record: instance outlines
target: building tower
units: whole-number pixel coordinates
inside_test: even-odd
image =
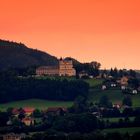
[[[71,59],[62,59],[62,57],[59,61],[59,76],[75,76],[76,75],[76,71],[73,67],[73,63]]]

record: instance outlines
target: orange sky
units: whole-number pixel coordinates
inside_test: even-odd
[[[140,69],[140,62],[139,64],[140,56],[140,0],[0,0],[0,39],[6,39],[25,43],[28,47],[40,49],[58,57],[62,57],[69,56],[73,57],[83,62],[95,60],[101,62],[103,68],[108,68],[112,67]]]

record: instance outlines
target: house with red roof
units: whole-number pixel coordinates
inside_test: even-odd
[[[26,115],[29,116],[34,112],[35,108],[31,107],[24,107],[23,109]]]

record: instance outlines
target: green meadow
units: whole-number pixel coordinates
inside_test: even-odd
[[[109,133],[118,132],[124,134],[129,133],[127,134],[132,134],[136,132],[140,132],[140,127],[133,127],[129,128],[121,128],[107,129],[103,130],[103,133]]]
[[[114,103],[121,103],[123,99],[126,95],[127,94],[123,94],[121,91],[121,90],[118,89],[114,90],[112,89],[103,91],[100,89],[98,89],[94,88],[96,89],[91,89],[89,95],[89,99],[90,101],[96,103],[94,102],[98,102],[101,97],[105,95],[106,97],[107,95],[109,99]],[[140,94],[136,95],[130,95],[132,99],[133,105],[133,107],[140,107]]]
[[[106,97],[107,95],[109,99],[114,103],[121,103],[123,99],[126,95],[127,94],[123,94],[121,90],[118,88],[114,88],[113,90],[113,88],[106,90],[102,91],[101,89],[101,85],[103,81],[102,79],[87,79],[89,80],[84,80],[89,83],[90,87],[89,98],[88,96],[89,100],[90,101],[94,103],[98,102],[101,97],[105,95]],[[136,95],[130,95],[132,99],[133,105],[133,107],[140,107],[140,93]]]
[[[89,84],[90,88],[93,88],[102,84],[103,80],[101,79],[87,79],[83,80],[85,81]]]
[[[39,109],[47,109],[49,107],[59,107],[57,106],[62,107],[69,107],[71,106],[73,102],[69,102],[57,101],[39,100],[41,99],[28,99],[30,100],[25,100],[12,102],[3,104],[0,104],[0,111],[4,111],[8,108],[12,107],[13,108],[28,107],[33,107]]]
[[[114,118],[103,118],[104,122],[105,121],[109,120],[109,122],[113,122],[114,123],[119,122],[120,118],[121,119],[125,120],[125,118],[121,117],[118,117]],[[135,117],[129,117],[130,122],[131,121],[134,121]]]

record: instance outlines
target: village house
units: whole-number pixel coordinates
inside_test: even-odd
[[[114,105],[113,103],[113,108],[115,108],[119,109],[123,106],[122,105],[121,103],[115,103]]]
[[[106,85],[102,85],[102,90],[106,90],[107,88],[107,86]]]
[[[128,88],[124,85],[122,85],[121,88],[121,90],[126,90]]]
[[[49,107],[46,112],[48,114],[57,115],[61,115],[61,113],[64,114],[67,112],[67,108],[63,107]]]
[[[12,110],[12,114],[16,117],[19,117],[17,116],[21,113],[26,115],[29,116],[34,112],[35,108],[29,107],[25,107],[23,108],[19,108],[21,109],[15,108]]]
[[[116,83],[112,82],[110,86],[112,87],[116,87],[118,85]]]
[[[14,115],[15,117],[19,117],[17,116],[21,113],[20,112],[18,108],[14,108],[12,111],[12,115]]]
[[[73,63],[71,59],[60,59],[59,61],[59,65],[57,66],[42,66],[37,68],[36,71],[36,75],[40,76],[42,75],[57,76],[74,76],[76,75],[76,71],[73,67]]]
[[[123,76],[121,79],[117,80],[117,83],[121,85],[122,86],[127,86],[128,84],[128,80],[130,79],[126,76]]]
[[[128,82],[129,78],[127,76],[123,76],[120,80],[117,80],[117,83],[121,86],[121,90],[126,90],[127,86],[128,86]]]
[[[11,118],[9,118],[9,120],[5,123],[9,126],[11,126],[13,123]]]
[[[22,119],[22,123],[23,123],[27,126],[35,125],[34,124],[34,119],[30,117],[26,117]]]
[[[3,135],[3,140],[21,140],[21,139],[26,137],[26,135],[25,134],[21,134],[9,133],[10,134]]]
[[[135,88],[133,91],[132,89],[132,94],[138,94],[138,92]]]
[[[89,76],[87,72],[86,71],[82,71],[80,72],[79,73],[79,78],[88,77]]]
[[[120,81],[120,84],[126,86],[128,85],[128,82],[129,78],[125,76],[123,76]]]
[[[23,109],[25,113],[25,115],[30,116],[32,115],[35,109],[36,108],[30,107],[24,107]]]
[[[102,116],[100,112],[94,112],[91,114],[97,118],[101,118],[101,116]]]
[[[31,107],[26,107],[22,108],[18,108],[20,109],[14,108],[12,111],[12,113],[15,118],[19,118],[19,115],[22,114],[23,114],[24,117],[20,120],[20,121],[26,125],[27,126],[34,125],[34,118],[33,120],[32,115],[35,109]],[[12,120],[9,119],[7,123],[7,125],[12,125]]]

